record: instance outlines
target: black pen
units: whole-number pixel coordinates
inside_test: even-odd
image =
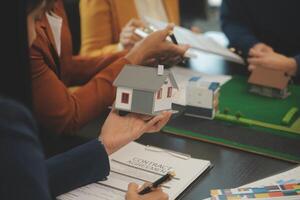
[[[174,44],[178,45],[177,39],[176,38],[173,32],[171,31],[169,34],[169,35],[171,39]]]
[[[139,195],[143,195],[148,193],[152,191],[152,190],[169,181],[176,176],[175,172],[168,172],[168,173],[157,180],[149,186],[148,186],[141,191],[140,190]]]

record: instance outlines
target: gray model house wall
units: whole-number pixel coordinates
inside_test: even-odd
[[[138,90],[133,89],[132,100],[132,107],[131,111],[133,112],[144,113],[151,113],[153,112],[154,100],[154,92]]]
[[[125,66],[119,74],[113,84],[117,89],[115,107],[119,110],[132,112],[136,113],[154,115],[163,111],[163,110],[167,110],[172,109],[172,88],[178,89],[178,86],[174,77],[170,70],[163,70],[159,73],[158,69],[149,67],[129,65],[125,65]]]

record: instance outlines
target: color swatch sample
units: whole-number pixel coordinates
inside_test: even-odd
[[[211,199],[214,200],[241,200],[246,198],[253,199],[258,199],[267,198],[269,199],[282,197],[297,196],[300,198],[300,183],[293,183],[291,184],[275,185],[262,187],[252,188],[246,188],[226,189],[222,190],[222,189],[211,190]]]

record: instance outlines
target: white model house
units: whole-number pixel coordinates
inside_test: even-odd
[[[191,116],[192,116],[209,119],[213,119],[218,108],[218,101],[220,88],[220,84],[216,82],[209,82],[201,80],[201,77],[194,77],[189,80],[186,90],[186,107],[185,114]]]
[[[126,65],[122,70],[113,84],[117,87],[117,92],[116,97],[115,106],[117,110],[151,115],[155,115],[163,111],[172,109],[172,104],[173,90],[178,88],[177,84],[171,71],[164,69],[162,65],[157,68],[146,67],[142,66]]]

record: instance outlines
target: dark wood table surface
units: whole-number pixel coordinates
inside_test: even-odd
[[[295,164],[266,157],[233,149],[221,146],[185,138],[175,136],[164,133],[158,133],[154,134],[146,134],[137,141],[143,144],[147,144],[169,149],[189,154],[193,157],[201,159],[206,159],[211,161],[213,165],[213,168],[198,178],[192,186],[188,188],[180,198],[183,199],[201,199],[209,197],[209,193],[211,189],[222,188],[228,188],[237,187],[274,174],[287,170],[296,166]],[[233,63],[226,62],[219,58],[214,56],[203,54],[196,59],[187,63],[187,67],[191,68],[198,71],[205,72],[209,74],[234,74],[247,75],[248,73],[245,66],[238,65]],[[91,134],[95,136],[99,131],[99,120],[95,120],[80,131],[80,135],[87,135]]]

